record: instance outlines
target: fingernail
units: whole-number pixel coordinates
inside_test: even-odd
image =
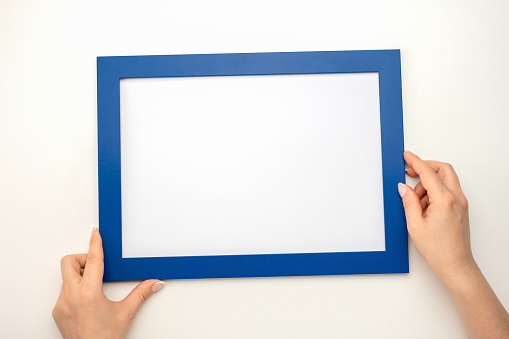
[[[411,151],[407,150],[404,151],[412,154],[413,154]]]
[[[160,281],[156,283],[152,286],[152,292],[156,292],[161,289],[164,285],[164,282],[162,281]]]
[[[398,183],[398,191],[402,199],[406,194],[406,189],[405,187],[402,183]]]
[[[98,229],[94,226],[91,233],[91,237],[96,233],[94,232]]]

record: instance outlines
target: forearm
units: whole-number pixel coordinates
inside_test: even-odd
[[[498,299],[473,259],[470,244],[470,234],[468,210],[468,202],[461,188],[458,177],[450,164],[434,161],[424,161],[414,154],[407,151],[403,155],[408,166],[407,174],[421,179],[414,189],[404,184],[399,184],[398,188],[405,210],[408,231],[419,251],[439,276],[450,292],[460,313],[470,338],[509,338],[509,315]]]
[[[440,275],[452,296],[459,311],[466,328],[469,338],[509,338],[509,315],[495,294],[476,263],[473,261],[469,264],[465,265],[456,271]]]

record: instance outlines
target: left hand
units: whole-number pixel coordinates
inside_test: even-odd
[[[164,286],[164,282],[157,280],[147,280],[140,283],[124,300],[117,302],[111,301],[103,294],[102,283],[104,268],[102,240],[98,230],[94,228],[92,232],[88,253],[69,255],[63,257],[61,261],[61,269],[63,282],[60,294],[52,313],[54,320],[64,338],[124,338],[133,320],[136,313],[143,302],[155,292]]]

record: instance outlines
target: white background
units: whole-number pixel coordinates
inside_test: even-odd
[[[0,338],[55,338],[59,335],[50,314],[60,289],[59,259],[66,254],[86,251],[91,227],[97,223],[96,55],[116,55],[374,49],[397,48],[402,49],[403,98],[406,147],[421,156],[450,162],[455,166],[470,204],[470,219],[474,256],[502,302],[509,307],[509,245],[508,198],[509,94],[509,3],[505,1],[306,1],[144,1],[0,1],[0,255],[2,303],[0,310]],[[410,243],[410,274],[394,275],[170,281],[142,307],[130,330],[130,338],[162,337],[183,338],[466,338],[461,320],[447,291]],[[105,294],[113,299],[122,299],[137,283],[106,283]]]
[[[122,196],[122,257],[333,252],[384,251],[385,247],[378,73],[358,73],[354,74],[327,74],[125,79],[120,80],[120,105]]]

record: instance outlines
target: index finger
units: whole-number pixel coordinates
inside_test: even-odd
[[[431,167],[440,177],[448,189],[455,189],[460,188],[459,180],[451,164],[432,160],[425,160],[425,163]],[[407,174],[413,177],[417,177],[417,174],[410,166],[407,170]]]
[[[102,282],[104,270],[104,259],[103,254],[102,239],[100,235],[98,230],[94,227],[90,241],[89,250],[83,276],[83,280],[92,287],[97,288],[102,290]]]
[[[404,157],[406,162],[416,173],[419,176],[423,186],[427,191],[431,198],[436,195],[441,194],[446,188],[442,180],[432,167],[429,166],[426,162],[422,160],[416,155],[408,151],[404,151]]]
[[[81,269],[85,267],[85,265],[87,258],[87,254],[83,253],[81,254],[76,254],[68,255],[64,256],[61,260],[61,270],[63,281],[66,283],[75,283],[79,282],[82,278],[81,273]]]
[[[436,161],[426,161],[439,175],[443,179],[444,184],[449,190],[458,194],[462,192],[458,176],[451,165],[447,163]]]

